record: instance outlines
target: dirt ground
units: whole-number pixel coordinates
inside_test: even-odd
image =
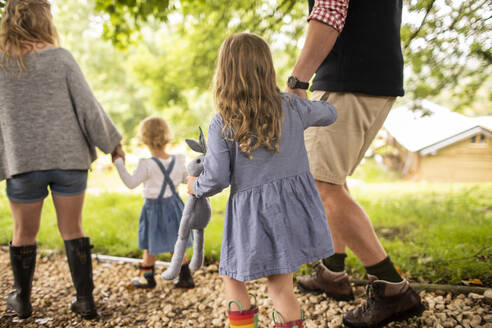
[[[132,264],[114,264],[93,262],[95,285],[94,295],[100,316],[96,320],[85,321],[70,311],[69,304],[75,292],[73,288],[67,264],[63,255],[50,255],[38,256],[32,294],[33,314],[29,319],[20,320],[6,311],[6,297],[12,288],[13,282],[8,251],[0,248],[0,327],[228,327],[222,290],[222,284],[215,264],[194,272],[197,288],[190,290],[174,290],[172,282],[164,281],[157,276],[158,286],[152,290],[133,289],[129,283],[138,270]],[[474,294],[452,296],[452,294],[420,292],[427,309],[421,317],[398,323],[391,324],[387,327],[483,327],[492,328],[492,306],[482,295]],[[364,300],[364,289],[359,286],[356,290],[356,300],[351,302],[337,302],[320,295],[305,295],[296,290],[307,318],[305,327],[342,327],[342,313],[358,305]],[[271,303],[267,297],[265,279],[249,283],[250,293],[257,295],[260,312],[260,327],[273,327],[271,320]]]

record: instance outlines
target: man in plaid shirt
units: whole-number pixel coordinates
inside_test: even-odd
[[[353,300],[352,290],[344,265],[346,245],[350,248],[365,266],[370,280],[367,302],[362,306],[345,313],[343,319],[345,325],[351,327],[379,327],[387,323],[420,314],[424,309],[419,297],[410,287],[407,281],[400,276],[378,239],[370,220],[362,208],[350,195],[345,178],[353,173],[382,125],[397,96],[403,96],[403,61],[400,43],[400,31],[402,8],[402,0],[349,0],[332,0],[309,0],[310,11],[306,41],[288,82],[287,91],[304,98],[312,76],[316,73],[311,86],[312,99],[328,101],[337,108],[338,120],[331,126],[310,128],[304,133],[311,169],[326,211],[335,247],[335,254],[321,261],[315,274],[300,279],[299,286],[305,292],[321,292],[338,300]]]

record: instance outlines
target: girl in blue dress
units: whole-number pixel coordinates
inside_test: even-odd
[[[251,304],[244,282],[267,276],[269,294],[274,304],[274,320],[279,327],[302,327],[303,317],[293,289],[293,274],[300,265],[318,260],[333,254],[332,240],[324,210],[312,176],[310,172],[303,136],[304,130],[310,126],[325,126],[333,123],[337,116],[335,108],[327,102],[306,100],[291,94],[281,93],[276,84],[276,78],[270,50],[264,40],[255,35],[244,33],[230,36],[222,45],[219,56],[214,89],[218,114],[211,121],[208,134],[208,148],[204,162],[204,172],[197,178],[188,178],[189,192],[197,197],[209,197],[231,185],[225,220],[219,272],[223,277],[231,327],[240,326],[257,327],[258,308]]]
[[[154,278],[155,270],[154,266],[157,254],[173,252],[177,238],[184,205],[176,189],[178,184],[185,183],[187,174],[184,155],[171,155],[165,150],[171,139],[171,133],[167,123],[164,119],[157,117],[151,117],[144,120],[140,129],[140,138],[150,151],[153,157],[140,159],[137,168],[131,176],[126,169],[123,158],[117,158],[114,163],[122,180],[127,187],[132,189],[143,183],[144,187],[143,194],[145,202],[140,215],[138,233],[138,240],[139,248],[144,250],[143,262],[139,269],[139,275],[131,281],[136,288],[152,288],[156,286],[156,282]],[[179,277],[174,283],[176,287],[185,288],[193,288],[194,284],[185,255]],[[187,246],[191,246],[191,240]]]

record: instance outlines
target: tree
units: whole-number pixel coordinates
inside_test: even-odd
[[[220,43],[230,34],[245,31],[257,33],[265,38],[271,45],[278,76],[279,86],[283,86],[296,60],[306,28],[307,1],[287,0],[239,0],[235,1],[191,0],[170,1],[166,0],[52,0],[55,8],[55,19],[64,45],[74,53],[101,102],[128,137],[133,136],[139,121],[147,115],[158,114],[169,120],[174,127],[177,139],[196,134],[196,125],[205,125],[214,111],[210,90]],[[440,103],[461,110],[473,106],[488,109],[492,100],[491,87],[491,36],[490,15],[492,3],[486,0],[469,1],[459,0],[404,0],[404,22],[401,32],[403,49],[406,63],[405,76],[406,100],[442,97]],[[7,0],[0,0],[0,12],[5,4]]]
[[[92,89],[104,108],[116,123],[128,141],[135,133],[136,127],[140,121],[152,112],[146,102],[147,96],[146,91],[137,85],[132,75],[132,66],[128,63],[133,51],[121,51],[114,47],[111,42],[101,38],[98,30],[101,26],[102,19],[94,9],[95,4],[94,0],[79,0],[61,1],[53,1],[54,21],[60,35],[62,46],[70,50],[81,67]]]
[[[402,45],[406,62],[406,89],[409,100],[436,97],[443,94],[450,94],[455,109],[460,110],[473,103],[480,88],[491,74],[491,32],[490,14],[492,10],[492,3],[487,0],[470,1],[458,0],[404,0],[405,6],[404,20],[409,19],[401,28]],[[110,16],[105,27],[105,36],[120,46],[125,46],[139,39],[140,27],[149,22],[169,22],[171,17],[176,14],[180,16],[178,31],[194,45],[191,63],[205,67],[213,67],[218,45],[228,34],[239,31],[250,31],[258,33],[271,42],[280,36],[284,39],[298,40],[305,24],[306,10],[305,1],[288,0],[268,1],[224,1],[202,0],[198,1],[184,0],[177,2],[161,1],[97,0],[97,8]],[[194,76],[198,85],[205,86],[210,79],[211,71],[203,68],[199,74]],[[286,54],[293,55],[297,54],[296,42],[291,42],[284,50]],[[286,31],[281,28],[291,26],[292,30]],[[492,97],[488,90],[488,98]]]
[[[404,55],[408,69],[411,70],[411,74],[407,74],[406,87],[412,98],[421,99],[445,94],[456,110],[461,110],[475,101],[477,93],[491,75],[492,51],[491,47],[492,43],[491,22],[492,3],[487,0],[470,1],[442,0],[408,0],[406,4],[407,15],[414,19],[415,23],[408,23],[403,26],[401,31]],[[488,96],[491,101],[492,95],[488,88]]]
[[[231,2],[213,1],[181,1],[178,7],[170,7],[166,1],[159,2],[161,10],[168,13],[165,19],[152,16],[144,17],[134,14],[143,10],[139,5],[132,7],[125,2],[97,0],[96,8],[104,10],[110,15],[105,25],[104,35],[119,47],[131,49],[137,49],[131,59],[134,75],[140,84],[153,90],[149,95],[152,107],[162,112],[173,124],[178,137],[194,135],[198,125],[205,125],[214,111],[210,92],[216,59],[220,45],[229,34],[246,30],[261,34],[273,45],[279,77],[282,85],[288,71],[293,66],[298,49],[296,40],[302,35],[307,4],[284,1],[278,4],[271,2],[264,4],[244,0]],[[292,26],[281,22],[293,22]]]

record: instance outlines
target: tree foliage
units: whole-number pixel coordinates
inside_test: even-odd
[[[170,121],[178,139],[196,134],[196,125],[205,126],[214,110],[210,91],[219,48],[224,39],[232,33],[247,31],[261,35],[270,43],[278,75],[278,84],[282,87],[297,58],[305,31],[307,14],[307,1],[287,0],[248,0],[226,1],[203,0],[51,0],[54,4],[55,22],[62,37],[62,45],[72,51],[79,62],[100,101],[128,137],[134,136],[136,126],[147,115],[160,114]],[[491,22],[492,2],[485,0],[470,1],[458,0],[404,0],[404,22],[401,32],[405,63],[406,100],[442,97],[441,104],[460,110],[476,104],[488,109],[492,100],[491,87]],[[0,15],[6,1],[0,0]]]
[[[138,34],[142,26],[150,21],[159,21],[166,22],[169,14],[174,7],[169,7],[169,0],[115,0],[97,0],[96,5],[96,9],[109,14],[110,19],[106,25],[104,34],[106,38],[111,39],[115,45],[122,47],[126,47],[135,40],[134,36]]]
[[[410,14],[417,22],[404,24],[401,31],[403,51],[407,66],[410,70],[406,80],[406,88],[414,99],[421,99],[436,96],[442,93],[450,97],[455,109],[459,110],[471,105],[475,100],[478,91],[491,75],[492,53],[492,26],[491,22],[492,2],[485,0],[470,1],[458,0],[407,0],[406,7],[409,16]],[[488,94],[489,100],[492,95],[489,88]]]
[[[435,97],[442,94],[451,95],[455,109],[461,109],[473,103],[479,89],[486,81],[491,72],[491,22],[492,3],[487,0],[470,1],[460,0],[404,0],[405,9],[404,18],[409,18],[401,28],[402,45],[406,62],[406,88],[409,100]],[[205,87],[210,79],[211,71],[206,67],[212,67],[219,43],[230,33],[241,31],[252,31],[264,36],[270,41],[280,34],[284,38],[298,39],[307,15],[305,1],[289,0],[265,1],[242,1],[184,0],[177,2],[162,1],[152,2],[154,6],[146,11],[142,9],[144,1],[120,0],[122,1],[98,0],[98,8],[111,15],[105,27],[105,35],[118,45],[128,46],[128,41],[138,39],[141,24],[150,20],[167,22],[172,15],[179,14],[182,18],[178,25],[179,35],[189,40],[193,66],[188,67],[197,73],[192,76],[197,85]],[[286,33],[281,29],[286,26],[293,27],[294,33]],[[285,49],[287,55],[296,55],[296,48]],[[198,71],[194,70],[199,65],[203,68]],[[159,11],[159,16],[150,11]],[[109,2],[113,7],[108,10]]]
[[[100,37],[100,32],[102,20],[94,9],[95,0],[71,0],[69,1],[56,1],[54,8],[55,15],[54,20],[61,38],[61,45],[70,50],[83,70],[85,76],[99,101],[117,124],[127,138],[132,137],[135,133],[135,129],[141,119],[152,113],[150,109],[146,104],[147,94],[135,82],[131,60],[132,52],[121,51],[114,47],[110,41],[104,40]]]
[[[165,1],[159,2],[162,11],[168,12],[165,18],[152,16],[142,17],[133,15],[135,8],[115,2],[121,10],[104,11],[109,15],[104,28],[104,35],[120,47],[127,48],[133,53],[132,60],[134,75],[141,86],[149,90],[149,104],[155,111],[159,111],[175,125],[178,137],[195,134],[197,125],[205,125],[214,111],[210,91],[219,48],[224,39],[232,33],[246,31],[254,32],[262,35],[273,45],[279,77],[279,82],[283,83],[287,71],[293,67],[298,49],[297,41],[303,34],[307,4],[303,2],[284,1],[277,3],[242,0],[230,2],[216,1],[198,1],[184,0],[171,6]],[[104,8],[105,0],[97,0],[96,8]],[[128,26],[140,26],[135,29],[128,29]],[[121,21],[121,26],[112,23]]]
[[[183,50],[181,61],[192,66],[175,67],[169,67],[168,70],[182,70],[179,75],[186,81],[189,89],[197,88],[201,90],[209,87],[219,47],[223,40],[232,33],[247,31],[258,33],[271,42],[279,38],[291,41],[282,45],[283,49],[289,53],[296,50],[297,40],[302,34],[307,6],[303,1],[284,0],[276,2],[268,1],[253,1],[245,0],[228,2],[224,1],[204,0],[182,0],[171,5],[168,1],[156,1],[146,9],[142,7],[149,1],[109,0],[97,0],[96,8],[105,12],[109,17],[105,24],[104,35],[120,47],[126,47],[133,42],[145,40],[141,27],[145,23],[153,23],[153,28],[161,31],[164,29],[172,43],[169,49],[160,49],[166,51]],[[159,28],[158,22],[171,23]],[[159,11],[159,15],[152,14]]]

